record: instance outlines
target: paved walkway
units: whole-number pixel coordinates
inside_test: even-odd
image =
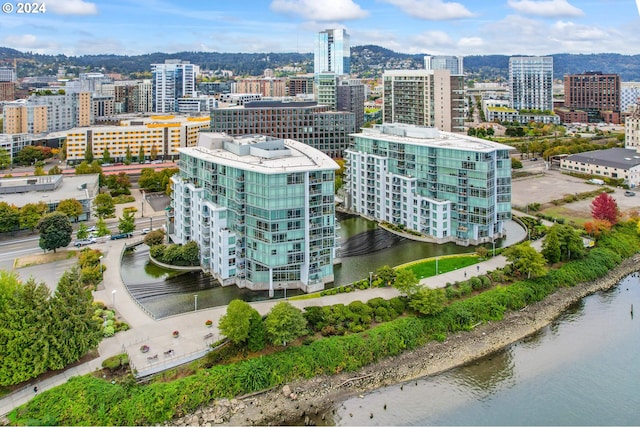
[[[103,340],[98,347],[100,357],[40,382],[35,380],[24,388],[0,399],[0,415],[6,414],[14,408],[27,402],[34,397],[33,387],[37,386],[40,392],[64,383],[72,376],[86,374],[100,369],[102,361],[109,357],[125,352],[129,353],[131,365],[141,374],[145,375],[179,365],[202,356],[208,349],[209,344],[221,338],[217,327],[220,318],[226,311],[226,307],[215,307],[182,314],[155,321],[128,293],[120,276],[120,264],[121,254],[128,239],[105,242],[102,249],[105,253],[102,261],[107,268],[104,275],[104,288],[94,292],[94,299],[102,301],[109,307],[114,305],[117,312],[117,318],[126,322],[131,326],[130,330],[118,333],[114,336]],[[481,263],[421,280],[421,284],[434,288],[443,287],[448,283],[465,280],[475,275],[482,274],[505,265],[507,260],[502,256],[497,256]],[[347,304],[355,300],[367,301],[373,297],[391,298],[400,294],[393,288],[374,288],[366,290],[311,299],[289,301],[295,306],[300,308],[316,305]],[[272,300],[252,303],[261,315],[266,314],[280,300]],[[145,344],[151,349],[146,353],[142,353],[139,348]],[[205,324],[206,320],[213,320],[213,327],[209,328]],[[178,339],[171,336],[174,330],[180,331]],[[532,245],[539,250],[542,242],[538,241]]]

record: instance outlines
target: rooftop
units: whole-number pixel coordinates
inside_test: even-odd
[[[89,175],[63,176],[58,175],[38,177],[33,176],[29,177],[5,178],[0,179],[0,186],[5,187],[16,187],[30,185],[29,180],[45,179],[60,180],[59,186],[54,191],[31,191],[9,194],[0,194],[0,200],[21,207],[30,203],[37,203],[41,201],[49,204],[56,203],[62,200],[73,198],[79,200],[92,199],[97,194],[93,194],[93,189],[97,187],[99,176],[98,174],[87,174]]]
[[[636,166],[640,166],[640,154],[635,149],[617,148],[613,148],[605,150],[599,150],[580,153],[571,155],[565,158],[564,161],[572,161],[577,162],[617,168],[620,169],[629,169]]]
[[[222,133],[199,133],[198,138],[198,145],[194,147],[180,148],[179,152],[211,163],[222,164],[239,169],[259,172],[265,174],[275,174],[289,171],[294,172],[313,170],[335,170],[339,168],[336,162],[320,151],[306,144],[290,139],[278,139],[263,135],[246,135],[239,137],[232,137]]]
[[[427,127],[394,123],[390,124],[375,125],[373,128],[362,128],[363,132],[358,134],[350,134],[354,137],[364,137],[368,138],[416,145],[429,146],[439,148],[447,148],[467,151],[490,152],[497,150],[514,150],[514,148],[506,145],[483,139],[456,133],[441,131],[433,127]]]

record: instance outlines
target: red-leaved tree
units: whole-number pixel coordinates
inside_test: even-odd
[[[608,194],[603,192],[594,199],[591,204],[591,213],[593,218],[597,220],[605,220],[612,224],[616,224],[619,216],[619,211],[617,203],[613,197]]]

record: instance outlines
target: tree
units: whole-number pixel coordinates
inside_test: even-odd
[[[94,158],[92,145],[93,144],[89,141],[88,140],[85,148],[84,159],[88,164],[91,164],[94,160]]]
[[[185,244],[181,248],[181,256],[183,260],[186,265],[194,266],[199,264],[199,248],[197,243],[195,240],[191,240]]]
[[[414,272],[409,269],[399,269],[396,273],[395,282],[394,280],[393,287],[396,288],[401,294],[405,295],[410,296],[417,292],[420,288],[420,286]]]
[[[25,205],[20,209],[19,220],[20,224],[20,228],[24,229],[35,230],[39,220],[48,212],[48,206],[43,202],[38,202],[36,203],[29,203]]]
[[[11,156],[9,152],[5,149],[4,148],[0,148],[0,169],[5,169],[11,165]]]
[[[511,165],[512,169],[522,169],[523,167],[523,165],[521,161],[515,158],[512,158],[511,161]]]
[[[272,307],[265,320],[264,323],[267,336],[272,344],[286,346],[287,343],[307,333],[307,322],[303,315],[301,310],[287,302],[280,302]]]
[[[150,150],[150,159],[151,161],[155,161],[157,158],[158,152],[156,147],[155,144],[153,144]]]
[[[230,302],[224,315],[220,318],[219,327],[220,331],[230,340],[236,344],[245,344],[249,336],[250,330],[250,322],[253,310],[257,312],[251,305],[244,301],[237,299]]]
[[[145,154],[144,147],[141,145],[139,149],[138,158],[138,163],[144,163],[145,159]]]
[[[99,237],[110,235],[111,233],[106,224],[106,223],[103,218],[99,218],[96,224],[96,235]]]
[[[551,227],[548,232],[543,242],[542,249],[542,254],[550,264],[557,263],[561,258],[561,248],[560,239],[558,235],[557,227]]]
[[[535,276],[541,275],[545,273],[545,258],[532,247],[531,246],[529,241],[527,241],[511,247],[504,251],[504,255],[509,262],[512,262],[514,269],[527,276],[527,278],[531,278],[532,275]]]
[[[33,164],[38,161],[42,161],[52,156],[51,149],[47,147],[30,146],[26,146],[17,153],[14,159],[14,162],[21,165],[29,165]]]
[[[443,312],[447,299],[444,289],[431,289],[427,287],[422,287],[415,292],[410,298],[408,305],[417,312],[423,315],[434,315]]]
[[[80,271],[78,266],[64,273],[59,281],[54,295],[51,301],[53,323],[49,329],[52,350],[52,356],[49,361],[49,369],[60,369],[78,360],[98,345],[101,339],[100,325],[92,319],[94,309],[92,304],[93,298],[90,289],[85,288],[80,279]]]
[[[150,247],[164,243],[164,239],[165,235],[164,231],[162,229],[158,229],[150,232],[144,237],[144,244],[145,244]]]
[[[98,218],[112,217],[115,213],[115,205],[113,199],[111,195],[107,193],[102,193],[97,195],[94,201],[95,213]]]
[[[560,244],[561,256],[562,260],[578,259],[584,256],[585,252],[584,244],[581,237],[571,226],[557,224],[553,227],[557,227]]]
[[[11,205],[4,201],[0,201],[0,232],[7,232],[14,231],[19,228],[20,224],[20,211],[15,205]]]
[[[81,223],[78,228],[76,235],[77,239],[81,240],[86,239],[88,238],[89,234],[88,228],[85,223]]]
[[[122,217],[119,218],[118,228],[121,233],[132,233],[135,229],[135,222],[134,213],[129,210],[124,210]]]
[[[116,196],[124,194],[130,194],[131,183],[129,175],[128,176],[125,172],[121,172],[116,175],[111,175],[106,179],[106,183],[107,187],[111,190],[111,195],[115,197]]]
[[[487,258],[489,252],[488,249],[483,246],[477,246],[475,251],[478,257],[483,259]]]
[[[54,165],[48,172],[48,175],[58,175],[62,174],[62,171],[58,165]]]
[[[586,232],[591,236],[597,239],[602,235],[608,234],[612,227],[612,224],[606,220],[595,220],[589,221],[584,223],[584,227]]]
[[[68,216],[61,212],[56,211],[42,217],[36,228],[40,234],[39,245],[44,251],[51,250],[56,251],[57,248],[68,246],[71,241],[71,237],[73,230]]]
[[[130,147],[128,144],[126,150],[125,154],[124,163],[125,165],[129,165],[132,163],[133,159],[133,158]]]
[[[614,225],[617,223],[619,216],[619,211],[617,203],[613,197],[604,192],[594,198],[591,204],[591,210],[592,218],[598,220],[605,220]]]
[[[388,265],[384,265],[376,270],[376,276],[386,285],[384,286],[389,286],[395,280],[396,274],[394,269]]]
[[[102,164],[108,163],[112,163],[113,160],[107,147],[103,150],[102,157]]]
[[[46,173],[43,166],[39,164],[38,164],[35,166],[34,173],[35,176],[42,176],[46,175]]]
[[[83,206],[78,200],[74,199],[66,199],[61,201],[60,201],[56,210],[65,214],[70,218],[77,220],[79,216],[83,213]]]

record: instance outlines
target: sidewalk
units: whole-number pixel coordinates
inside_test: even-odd
[[[65,383],[70,377],[89,373],[101,368],[101,364],[104,359],[125,352],[129,353],[131,366],[141,374],[146,375],[182,364],[202,356],[208,351],[209,345],[221,338],[217,326],[222,315],[226,314],[226,307],[215,307],[182,314],[155,321],[128,293],[120,276],[120,257],[126,243],[131,243],[131,239],[108,241],[109,247],[105,254],[103,261],[107,268],[104,277],[104,289],[94,292],[94,299],[101,301],[110,307],[115,303],[117,318],[130,324],[131,330],[118,333],[114,336],[103,340],[98,347],[100,357],[50,378],[40,383],[34,380],[24,388],[0,399],[0,417],[14,408],[27,402],[34,397],[33,387],[37,385],[40,392]],[[400,294],[395,288],[373,288],[365,290],[310,299],[288,301],[293,305],[302,309],[307,306],[328,305],[339,303],[346,304],[356,300],[365,302],[376,297],[388,299]],[[507,262],[504,256],[496,256],[484,262],[421,280],[420,284],[434,288],[445,287],[447,283],[454,283],[504,266]],[[273,306],[282,300],[271,300],[251,303],[262,315],[267,314]],[[144,344],[151,348],[148,353],[141,353],[140,348]],[[531,245],[539,251],[542,242],[537,240]],[[180,332],[178,339],[171,336],[174,329]],[[212,320],[214,325],[210,328],[205,325],[206,320]]]

